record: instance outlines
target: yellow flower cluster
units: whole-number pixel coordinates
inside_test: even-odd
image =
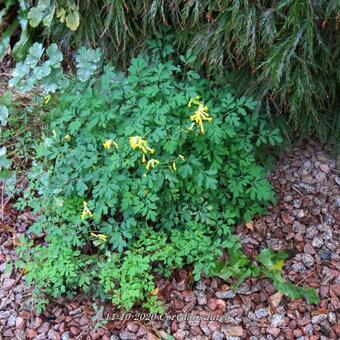
[[[111,139],[107,139],[103,144],[104,149],[110,149],[111,147],[112,146],[116,148],[117,149],[119,148],[118,144],[114,141]]]
[[[154,168],[156,166],[160,163],[158,160],[154,159],[150,159],[147,163],[146,168],[148,170],[150,170],[150,168]]]
[[[107,235],[103,234],[99,234],[92,232],[91,231],[90,235],[104,242],[106,242],[108,238]]]
[[[51,99],[51,95],[48,95],[43,98],[44,100],[44,104],[46,104],[47,105]]]
[[[148,146],[148,142],[139,136],[133,136],[129,138],[129,143],[133,150],[139,149],[143,155],[143,163],[147,162],[146,161],[146,155],[149,153],[154,155],[155,150]],[[88,217],[93,218],[93,214],[88,207],[86,201],[83,201],[83,211],[81,215],[81,219],[84,220]],[[153,159],[148,160],[146,166],[146,170],[150,171],[149,170],[154,168],[160,164],[160,161],[152,158]],[[111,139],[107,139],[103,144],[104,149],[109,149],[113,146],[117,149],[119,147],[117,143]],[[99,234],[91,232],[91,236],[95,237],[105,242],[107,241],[107,236],[103,234]],[[175,161],[173,161],[171,167],[170,167],[173,171],[177,170]],[[178,158],[184,161],[185,157],[182,155],[178,155]],[[53,135],[56,132],[53,130]],[[143,175],[146,176],[146,174]]]
[[[205,132],[203,122],[206,121],[211,122],[213,118],[209,116],[208,111],[208,107],[203,104],[200,100],[199,96],[196,97],[189,100],[188,106],[189,108],[194,104],[198,106],[198,108],[193,115],[190,116],[190,120],[194,122],[192,124],[189,128],[189,130],[192,130],[195,125],[196,124],[200,126],[200,130],[203,135]]]
[[[143,153],[143,157],[142,160],[144,164],[146,162],[146,158],[145,155],[149,152],[150,154],[154,154],[155,150],[154,149],[149,147],[147,141],[143,139],[139,136],[133,136],[129,138],[129,142],[133,150],[138,149]]]
[[[93,215],[89,208],[88,209],[87,202],[85,201],[83,201],[83,211],[81,215],[81,219],[84,220],[89,216],[91,219],[93,216]]]

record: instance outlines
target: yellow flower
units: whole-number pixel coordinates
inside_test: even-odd
[[[191,107],[192,103],[198,106],[198,108],[194,113],[194,114],[190,116],[190,120],[194,122],[191,125],[188,130],[192,130],[195,125],[196,124],[200,126],[200,130],[203,135],[205,132],[203,122],[206,121],[211,122],[213,118],[209,116],[208,111],[208,107],[203,104],[199,99],[199,97],[197,97],[193,99],[190,99],[188,106]]]
[[[116,142],[110,139],[108,139],[103,143],[103,147],[106,149],[110,149],[112,145],[113,145],[117,150],[119,146],[118,145]]]
[[[72,141],[71,140],[71,136],[68,134],[64,136],[64,139],[68,142]]]
[[[81,219],[84,220],[89,216],[91,219],[93,216],[93,215],[89,208],[88,209],[87,202],[85,201],[83,201],[83,211],[81,215]]]
[[[200,96],[196,96],[195,98],[191,98],[188,104],[189,109],[191,107],[193,103],[197,105],[201,104],[200,103],[199,98],[200,100]]]
[[[51,96],[52,95],[48,95],[43,98],[44,99],[44,103],[47,104],[48,104],[49,100],[50,102]]]
[[[147,162],[146,169],[149,170],[151,169],[149,168],[153,168],[160,163],[159,162],[159,161],[155,159],[151,159]]]
[[[172,167],[175,172],[177,170],[176,165],[175,161],[174,163],[173,161]]]
[[[183,155],[179,154],[179,158],[184,161],[185,159],[185,157]]]
[[[130,147],[131,146],[133,150],[138,149],[143,153],[142,160],[143,164],[144,163],[146,162],[146,158],[145,155],[149,152],[150,154],[154,154],[155,150],[154,149],[149,147],[147,141],[143,139],[139,136],[133,136],[129,138]]]
[[[106,242],[108,237],[106,236],[108,235],[102,234],[97,234],[93,232],[91,232],[90,235],[103,241]]]
[[[57,137],[55,136],[57,135],[55,130],[53,128],[52,133],[53,137]]]
[[[106,149],[110,149],[110,148],[112,144],[112,140],[110,139],[106,140],[103,144],[103,147]]]
[[[129,142],[133,150],[137,149],[137,148],[141,150],[144,154],[147,154],[148,150],[152,155],[155,151],[155,150],[149,147],[147,141],[143,139],[139,136],[133,136],[129,138]]]

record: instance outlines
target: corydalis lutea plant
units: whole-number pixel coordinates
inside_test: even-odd
[[[256,103],[250,98],[233,96],[228,85],[211,82],[192,71],[185,72],[171,60],[161,63],[157,55],[133,58],[127,73],[118,72],[108,65],[101,76],[82,83],[71,79],[69,87],[49,103],[52,117],[49,130],[37,152],[38,162],[32,173],[34,187],[41,195],[30,200],[36,211],[43,211],[30,231],[33,235],[46,231],[47,246],[30,247],[28,242],[21,250],[22,266],[26,268],[28,281],[35,283],[36,293],[45,292],[54,296],[74,292],[79,288],[110,299],[119,306],[128,309],[146,299],[148,308],[158,311],[152,273],[156,271],[167,276],[173,269],[193,264],[195,280],[203,273],[212,274],[216,268],[216,260],[224,255],[222,249],[235,250],[239,241],[231,232],[231,227],[243,220],[247,221],[265,209],[266,205],[275,199],[264,169],[256,160],[256,155],[267,144],[274,144],[281,141],[278,131],[268,128],[265,120],[255,110]]]

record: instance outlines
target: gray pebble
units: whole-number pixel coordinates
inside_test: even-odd
[[[0,314],[0,319],[7,319],[10,315],[11,313],[8,311],[1,311]]]
[[[215,296],[220,299],[231,299],[235,297],[236,296],[234,292],[233,291],[229,289],[230,290],[224,291],[219,291],[215,293]]]
[[[70,338],[69,332],[64,332],[61,336],[61,340],[69,340]]]
[[[323,240],[319,237],[314,237],[313,241],[312,239],[312,244],[313,246],[318,248],[322,246],[323,244]]]
[[[219,332],[220,331],[215,331],[213,334],[211,339],[214,340],[223,340],[225,338],[223,333]]]
[[[336,314],[333,312],[329,312],[328,315],[328,319],[331,324],[335,324],[337,321]]]
[[[206,305],[207,301],[207,297],[205,293],[202,291],[195,291],[194,294],[196,295],[197,299],[198,305]]]
[[[300,262],[296,262],[298,263],[294,263],[292,266],[292,268],[295,272],[302,273],[306,271],[306,267]]]
[[[275,327],[281,326],[284,322],[284,316],[280,314],[275,314],[272,316],[271,325]]]
[[[11,314],[9,318],[8,317],[7,325],[10,327],[14,327],[16,324],[16,316],[15,314]]]
[[[304,328],[304,329],[307,335],[313,335],[313,332],[314,328],[312,324],[311,323],[307,324]]]
[[[306,267],[310,267],[314,265],[314,260],[313,256],[312,256],[309,254],[303,254],[302,256],[302,260],[304,264]]]
[[[196,285],[196,290],[205,291],[207,287],[206,286],[204,282],[205,281],[200,280]]]
[[[313,316],[311,321],[313,324],[317,324],[327,319],[327,315],[325,314],[318,314],[320,315]]]
[[[258,317],[258,319],[267,317],[269,314],[267,308],[260,308],[256,310],[255,311],[255,315],[257,319]]]

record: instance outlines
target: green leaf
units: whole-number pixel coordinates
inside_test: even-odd
[[[80,22],[80,18],[79,11],[75,10],[70,12],[66,15],[66,26],[73,31],[76,31],[79,26]]]
[[[41,65],[42,66],[37,66],[34,70],[32,77],[36,77],[37,80],[40,80],[50,75],[51,71],[50,63],[46,62]]]
[[[6,147],[1,147],[0,150],[0,170],[4,171],[3,174],[3,176],[8,176],[8,172],[3,170],[9,169],[12,163],[11,160],[7,159],[7,155],[6,154],[7,150]]]
[[[7,107],[3,105],[0,105],[0,125],[5,126],[7,125],[7,119],[9,115],[9,113]]]
[[[300,298],[305,298],[309,304],[318,304],[320,301],[315,289],[309,288],[299,287],[287,282],[281,277],[280,273],[266,272],[265,271],[266,276],[272,280],[275,287],[278,291],[291,298],[295,299]]]
[[[52,22],[55,12],[55,6],[51,6],[53,7],[49,7],[47,14],[44,16],[43,20],[43,24],[46,26],[50,26]]]
[[[35,27],[36,27],[39,25],[43,18],[43,10],[42,8],[38,6],[39,7],[34,7],[30,9],[27,15],[27,18],[28,16],[30,26]]]
[[[48,47],[46,52],[49,58],[49,61],[52,67],[58,67],[63,59],[63,55],[62,54],[59,50],[57,45],[54,43],[53,43]]]
[[[29,50],[29,54],[39,60],[42,56],[44,51],[44,48],[42,44],[40,43],[34,43]]]
[[[24,2],[25,1],[20,1],[19,5],[18,18],[21,30],[20,38],[15,44],[12,50],[12,56],[13,56],[15,60],[21,60],[25,58],[27,54],[29,48],[31,44],[31,40],[28,31],[27,26],[28,28],[27,10],[26,6]]]
[[[7,50],[8,49],[11,37],[14,31],[18,26],[18,22],[19,21],[15,20],[6,28],[7,29],[3,32],[2,33],[0,41],[0,60],[4,57]]]

